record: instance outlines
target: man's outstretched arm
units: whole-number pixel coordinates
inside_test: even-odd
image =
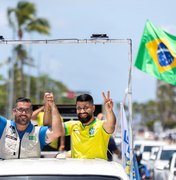
[[[56,105],[54,101],[54,97],[52,93],[45,93],[44,100],[45,98],[45,103],[47,107],[50,107],[51,119],[52,117],[51,122],[51,127],[47,132],[47,143],[50,143],[51,142],[60,136],[63,136],[64,132],[63,130],[62,121]]]

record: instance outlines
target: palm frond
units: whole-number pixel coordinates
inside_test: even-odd
[[[49,23],[46,19],[42,18],[38,18],[32,21],[27,25],[26,30],[27,31],[29,32],[34,31],[44,34],[49,34],[50,27]]]

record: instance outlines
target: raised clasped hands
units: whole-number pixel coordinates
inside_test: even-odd
[[[51,108],[54,104],[54,97],[53,93],[49,92],[46,92],[44,95],[44,101],[45,105],[49,106]]]
[[[106,112],[114,110],[113,109],[113,102],[111,98],[110,97],[110,91],[107,92],[107,97],[103,91],[102,93],[104,100],[104,105]]]

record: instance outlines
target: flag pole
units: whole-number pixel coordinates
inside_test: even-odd
[[[132,124],[132,40],[130,39],[128,39],[128,53],[129,65],[129,69],[128,86],[128,101],[129,117],[128,125],[129,129],[129,134],[130,138],[129,136],[130,152],[130,180],[134,179],[133,178],[133,141]]]

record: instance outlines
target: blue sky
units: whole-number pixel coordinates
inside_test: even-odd
[[[123,0],[124,1],[116,0],[54,0],[50,1],[46,0],[30,0],[36,4],[38,17],[45,17],[50,21],[51,27],[51,32],[49,37],[38,34],[25,35],[23,39],[67,39],[71,38],[88,39],[92,34],[105,33],[112,39],[132,39],[133,47],[133,63],[134,63],[142,34],[146,20],[149,19],[153,24],[162,28],[172,34],[176,34],[176,19],[174,14],[176,5],[176,1],[172,0],[163,1],[155,0],[148,0],[144,1],[136,0],[131,1]],[[128,49],[127,45],[121,44],[81,44],[59,45],[31,45],[27,47],[32,55],[35,59],[35,64],[38,68],[26,68],[25,71],[34,75],[45,73],[49,74],[53,78],[61,81],[67,85],[71,90],[80,91],[89,91],[94,97],[96,103],[101,103],[103,99],[100,92],[110,90],[114,101],[122,101],[124,97],[128,81],[128,71],[129,67],[128,56]],[[134,68],[133,67],[132,82],[132,97],[133,101],[144,102],[155,99],[156,87],[156,79]],[[6,7],[16,7],[17,0],[0,0],[0,35],[3,35],[5,39],[12,39],[12,31],[8,25],[6,15]],[[0,63],[4,61],[7,57],[11,55],[11,45],[0,45],[1,54],[0,59]],[[0,67],[0,72],[6,76],[8,66]]]

